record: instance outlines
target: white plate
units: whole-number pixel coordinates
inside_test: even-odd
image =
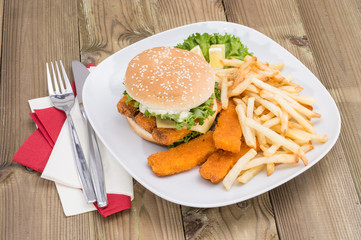
[[[339,135],[341,123],[339,112],[334,101],[328,92],[318,79],[297,59],[290,53],[278,44],[266,36],[250,28],[237,24],[225,22],[202,22],[172,29],[155,35],[124,48],[106,59],[95,68],[88,77],[83,90],[84,105],[90,121],[99,137],[123,167],[142,185],[157,195],[172,202],[193,207],[216,207],[228,205],[254,197],[272,189],[290,180],[308,169],[320,160],[334,145]],[[182,43],[185,38],[196,32],[203,33],[229,33],[240,37],[242,43],[246,44],[258,59],[272,63],[284,62],[285,64],[282,74],[292,73],[295,82],[300,83],[304,88],[303,94],[317,99],[314,110],[322,114],[322,118],[314,120],[314,126],[319,134],[327,134],[329,138],[328,142],[321,144],[315,143],[315,149],[307,154],[309,164],[305,167],[302,163],[290,166],[284,165],[276,166],[276,172],[268,177],[263,171],[248,183],[244,185],[235,184],[228,193],[224,188],[222,183],[214,185],[200,176],[197,167],[190,171],[167,177],[157,177],[147,163],[147,157],[153,153],[166,150],[166,148],[148,142],[142,139],[131,130],[125,118],[117,112],[116,104],[123,95],[124,87],[122,83],[128,63],[133,57],[142,51],[156,46],[174,46],[178,43]]]

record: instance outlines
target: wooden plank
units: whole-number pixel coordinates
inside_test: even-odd
[[[361,154],[361,135],[356,133],[361,132],[361,126],[359,122],[361,115],[360,100],[361,92],[361,84],[359,80],[361,73],[360,65],[361,43],[361,34],[360,27],[361,21],[360,10],[361,2],[347,0],[343,0],[330,5],[328,1],[319,1],[315,2],[305,1],[299,1],[300,12],[305,23],[305,27],[310,40],[310,45],[314,56],[320,79],[330,92],[334,98],[339,107],[342,119],[342,131],[340,137],[340,141],[354,181],[358,194],[360,200],[361,198],[361,164],[359,157]]]
[[[81,1],[78,9],[83,9],[79,14],[79,20],[80,40],[82,61],[86,64],[90,62],[96,64],[114,52],[128,45],[158,32],[193,22],[211,20],[226,20],[221,2],[193,1],[165,1],[143,1],[135,3],[110,1],[102,2]],[[217,239],[225,239],[251,236],[257,239],[278,239],[273,213],[268,194],[248,201],[222,208],[208,209],[198,209],[182,207],[185,235],[187,239],[193,237],[198,239],[204,237],[211,236]],[[159,216],[161,222],[168,222],[163,219],[166,214],[173,214],[175,219],[180,216],[178,206],[163,200],[161,201],[150,192],[141,187],[137,184],[135,188],[135,198],[132,209],[135,213],[135,217],[130,224],[140,231],[138,237],[148,233],[154,236],[168,236],[168,233],[172,228],[183,232],[178,220],[174,221],[174,225],[168,227],[168,231],[164,229],[157,223],[151,223],[149,214],[140,214],[140,212],[152,212],[155,216]],[[112,230],[109,222],[106,226],[102,226],[104,233]],[[162,215],[158,212],[168,208]],[[197,225],[201,218],[202,226]],[[147,196],[149,200],[145,201],[143,196]],[[165,207],[167,204],[172,207]],[[131,234],[132,237],[138,234]]]
[[[358,99],[359,91],[356,75],[351,75],[359,70],[360,61],[355,58],[360,48],[354,45],[359,43],[360,37],[356,37],[354,41],[349,41],[351,32],[359,32],[355,23],[357,8],[353,7],[350,14],[350,6],[345,3],[338,5],[323,3],[324,5],[313,5],[310,0],[306,2],[290,0],[286,1],[254,1],[250,4],[233,1],[224,1],[228,19],[251,27],[264,33],[272,38],[292,53],[316,74],[329,90],[339,105],[343,118],[349,119],[349,112],[356,109],[355,98]],[[341,139],[334,148],[322,161],[305,173],[271,192],[271,197],[276,217],[280,237],[286,239],[353,239],[360,235],[360,221],[361,217],[359,201],[354,184],[350,175],[349,162],[353,174],[358,176],[360,169],[358,161],[358,154],[360,141],[352,141],[359,138],[356,130],[352,128],[350,123],[357,123],[349,120],[345,123],[349,124],[347,136],[342,133]],[[342,35],[342,46],[336,51],[341,52],[347,47],[346,53],[337,56],[336,61],[333,50],[340,42],[329,42],[329,32],[338,36]],[[352,76],[347,81],[348,88],[342,88],[341,77],[349,68],[349,64],[354,67],[352,72],[342,76]],[[339,96],[340,91],[347,91],[351,94],[346,101]],[[332,20],[344,22],[335,26],[329,22],[328,16],[333,16]],[[351,102],[353,106],[348,108],[348,113],[342,111],[345,103]],[[359,110],[352,113],[356,120],[360,118]],[[342,29],[348,28],[351,24],[350,32],[344,33]],[[348,66],[341,72],[336,71],[340,68],[342,62],[343,67]],[[356,51],[350,60],[347,54]],[[352,16],[349,17],[340,14],[346,12]],[[322,23],[319,16],[324,16]],[[357,88],[351,91],[350,86]],[[349,63],[355,59],[356,63]]]
[[[278,237],[273,212],[268,193],[266,193],[258,197],[225,207],[207,209],[183,207],[183,217],[186,239],[278,239]]]
[[[3,18],[4,4],[4,0],[0,0],[0,46],[2,46],[2,34],[3,28],[2,30],[3,24]],[[1,51],[0,53],[0,59],[1,57]]]
[[[59,239],[75,239],[81,236],[89,239],[89,221],[87,215],[82,215],[71,218],[65,218],[54,184],[52,182],[41,179],[39,173],[26,171],[24,167],[11,161],[15,153],[23,142],[35,129],[34,123],[28,115],[29,108],[26,100],[47,95],[47,90],[45,74],[45,61],[57,59],[62,59],[67,66],[67,70],[70,70],[70,60],[78,57],[78,44],[76,3],[71,0],[55,0],[50,2],[45,0],[33,1],[20,1],[5,1],[3,20],[3,32],[0,95],[0,114],[1,118],[0,133],[0,239],[51,239],[55,237]]]

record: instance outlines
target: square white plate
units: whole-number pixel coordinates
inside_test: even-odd
[[[341,123],[339,112],[334,101],[328,92],[318,79],[297,59],[285,49],[268,37],[250,28],[237,24],[225,22],[201,22],[180,27],[154,35],[129,46],[117,52],[103,61],[90,73],[83,90],[84,105],[89,119],[99,137],[123,167],[142,185],[157,195],[172,202],[193,207],[216,207],[228,205],[254,197],[272,189],[290,180],[308,169],[320,160],[334,145],[339,135]],[[275,173],[268,177],[262,172],[245,185],[235,184],[228,193],[221,183],[215,185],[199,176],[198,167],[186,172],[166,177],[157,177],[147,163],[147,157],[153,153],[166,150],[166,148],[146,141],[142,139],[132,131],[127,122],[125,117],[118,113],[116,104],[123,95],[124,87],[122,83],[128,63],[135,55],[149,48],[160,46],[175,46],[190,35],[197,32],[202,33],[228,33],[239,37],[242,41],[258,59],[272,63],[285,63],[283,74],[292,73],[295,82],[301,84],[304,88],[302,94],[317,98],[314,111],[322,114],[322,118],[314,120],[314,126],[318,134],[328,134],[329,140],[323,144],[314,143],[316,149],[306,154],[309,163],[306,167],[301,163],[289,166],[283,165],[276,166]]]

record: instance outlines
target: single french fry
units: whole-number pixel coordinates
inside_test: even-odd
[[[253,85],[252,84],[248,85],[248,87],[246,89],[246,90],[256,94],[259,94],[260,91],[258,91],[260,90]]]
[[[274,117],[276,116],[271,112],[270,112],[266,114],[265,114],[260,117],[261,121],[265,122],[273,118]]]
[[[242,101],[246,104],[248,104],[248,99],[249,97],[248,96],[244,96],[242,99]]]
[[[292,154],[292,152],[288,150],[279,150],[277,151],[276,151],[274,155],[285,154]]]
[[[282,86],[280,86],[279,89],[288,93],[298,93],[302,91],[303,89],[302,87],[298,87],[286,85]]]
[[[269,68],[276,70],[282,70],[285,64],[283,63],[279,63],[277,64],[270,64]]]
[[[269,163],[266,165],[267,169],[267,176],[269,176],[274,172],[275,168],[275,163]]]
[[[237,181],[244,184],[248,182],[255,176],[263,170],[264,166],[265,165],[259,165],[259,166],[249,169],[246,171],[241,175],[237,178]]]
[[[280,135],[274,131],[258,123],[252,119],[247,118],[245,121],[246,125],[249,126],[249,127],[261,132],[275,144],[281,145],[292,151],[294,153],[298,154],[299,150],[300,150],[300,146],[292,141]]]
[[[289,128],[303,129],[301,130],[305,129],[298,123],[292,121],[288,121]]]
[[[307,158],[306,158],[304,150],[301,148],[300,148],[297,154],[297,155],[303,162],[306,167],[308,163],[308,162]]]
[[[237,96],[244,92],[247,88],[252,82],[253,81],[252,78],[245,78],[243,81],[236,86],[235,87],[234,89],[229,92],[229,97],[236,96]]]
[[[253,97],[249,97],[247,100],[247,106],[246,113],[246,117],[249,118],[253,119],[253,115],[254,109],[255,99]],[[255,130],[253,129],[251,129],[253,141],[255,145],[255,148],[257,144],[256,143],[256,139]]]
[[[236,74],[236,76],[234,80],[234,84],[233,88],[237,88],[235,87],[239,85],[239,84],[245,80],[246,75],[250,72],[251,68],[251,66],[242,67],[247,64],[245,63],[243,64],[241,65],[243,66],[240,66]]]
[[[275,153],[280,147],[280,145],[275,144],[273,145],[264,151],[263,150],[263,155],[267,157],[270,157],[275,154]]]
[[[228,107],[228,89],[227,78],[223,78],[221,84],[221,101],[222,109],[227,109]]]
[[[279,74],[279,71],[277,70],[275,70],[268,68],[264,70],[260,69],[260,65],[257,65],[257,68],[252,69],[256,72],[256,73],[264,75],[268,77],[269,78],[274,77]]]
[[[323,143],[327,142],[328,138],[328,135],[324,135],[312,134],[309,133],[299,129],[294,129],[293,131],[296,133],[302,134],[308,137],[312,140],[319,141],[317,142]]]
[[[288,113],[286,111],[282,111],[281,120],[281,133],[284,137],[287,133],[288,129],[288,118],[289,120]]]
[[[253,56],[247,56],[244,58],[244,62],[241,67],[245,68],[244,69],[253,65],[257,63],[257,57]]]
[[[280,118],[276,117],[273,118],[263,123],[263,126],[269,128],[270,128],[280,123]]]
[[[245,62],[237,59],[220,59],[221,64],[224,66],[240,67]]]
[[[303,96],[296,93],[291,93],[289,92],[286,94],[298,102],[302,104],[312,106],[314,103],[315,105],[316,99],[308,96]]]
[[[286,76],[285,74],[285,78],[282,83],[283,84],[285,85],[291,83],[293,80],[293,76],[291,74],[287,74]]]
[[[302,145],[301,148],[305,153],[310,151],[314,149],[314,146],[311,144],[304,144],[306,145]]]
[[[248,98],[247,111],[247,117],[249,118],[253,118],[254,107],[255,99],[254,97],[250,97]]]
[[[267,100],[264,99],[256,94],[247,92],[247,95],[250,97],[254,97],[256,101],[262,105],[270,111],[275,115],[279,117],[280,117],[282,112],[280,108],[271,102]]]
[[[227,191],[229,191],[234,182],[239,174],[243,169],[246,164],[257,155],[257,153],[254,149],[250,149],[247,153],[240,158],[228,173],[225,177],[222,182]]]
[[[258,143],[261,149],[263,148],[261,147],[265,147],[267,146],[267,142],[265,137],[261,132],[257,131],[255,131],[255,134],[258,141]],[[258,117],[254,117],[255,121],[259,123],[261,123],[260,119]]]
[[[270,93],[270,92],[265,90],[261,90],[259,95],[263,98],[266,99],[272,99],[274,95],[275,94]]]
[[[288,104],[286,100],[285,100],[280,96],[276,94],[274,97],[275,100],[280,104],[282,108],[286,111],[301,125],[309,132],[311,133],[315,133],[315,130],[309,122],[303,117],[294,109]]]
[[[283,80],[284,82],[285,77],[280,74],[276,74],[278,75],[273,76],[271,79],[275,81],[280,84],[282,84]]]
[[[301,139],[294,139],[293,141],[297,144],[301,146],[304,145],[309,144],[312,142],[310,141],[305,141]]]
[[[245,139],[246,145],[252,148],[256,148],[256,140],[254,135],[250,128],[245,124],[246,117],[245,112],[246,110],[242,104],[238,104],[236,108],[236,111],[238,115],[239,120],[242,130],[243,135]]]
[[[247,107],[243,100],[238,98],[232,98],[232,99],[236,105],[240,105],[238,104],[242,105],[243,109],[246,109]]]
[[[298,162],[298,158],[297,155],[293,154],[278,154],[270,157],[257,157],[248,162],[244,167],[243,170],[247,170],[255,167],[261,165],[271,163],[278,163],[293,164]]]
[[[256,113],[254,114],[258,116],[262,114],[265,109],[266,108],[262,105],[260,105],[255,109],[254,113]]]
[[[311,141],[311,137],[308,135],[304,133],[307,133],[303,131],[301,132],[296,131],[296,129],[289,129],[286,134],[285,136],[295,141],[297,141],[297,144],[302,145],[306,144]],[[271,129],[280,134],[281,134],[281,126],[277,125],[278,126],[272,126]]]
[[[298,112],[304,115],[308,118],[310,119],[311,118],[321,118],[321,114],[314,112],[307,108],[303,106],[296,102],[297,103],[291,102],[288,101],[288,102],[292,108],[293,108]]]

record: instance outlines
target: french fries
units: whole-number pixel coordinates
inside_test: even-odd
[[[261,157],[255,158],[248,162],[247,163],[247,164],[241,169],[246,170],[256,167],[260,165],[269,164],[273,163],[274,164],[276,163],[293,164],[298,162],[298,157],[293,154],[279,154],[269,157]]]
[[[247,78],[244,80],[231,91],[228,95],[228,97],[231,97],[239,95],[245,91],[252,82],[252,79],[251,78]]]
[[[236,108],[236,111],[238,115],[240,124],[241,126],[243,135],[245,139],[245,141],[248,146],[252,148],[256,148],[256,143],[255,136],[252,131],[247,125],[245,121],[246,121],[247,118],[245,113],[245,109],[243,105],[242,104],[238,104]]]
[[[223,180],[223,184],[227,191],[229,191],[231,187],[241,171],[242,171],[245,165],[252,159],[257,155],[257,153],[254,149],[250,149],[246,154],[242,156],[228,173]]]
[[[242,173],[237,179],[237,181],[244,184],[248,182],[255,176],[263,170],[264,166],[265,165],[259,165],[259,166],[249,169]]]
[[[300,158],[305,166],[308,162],[305,154],[313,149],[312,141],[323,143],[327,141],[328,136],[317,134],[312,122],[311,118],[320,118],[321,114],[314,112],[313,109],[316,99],[312,97],[299,95],[303,89],[300,85],[293,82],[292,75],[283,76],[280,71],[284,68],[284,63],[270,64],[259,61],[256,57],[246,56],[244,61],[233,59],[225,59],[221,61],[222,65],[232,67],[217,71],[218,76],[228,76],[223,78],[225,83],[221,82],[222,95],[222,108],[226,106],[226,102],[225,98],[231,98],[236,105],[236,110],[241,127],[244,140],[246,145],[252,149],[234,165],[222,182],[228,191],[235,180],[243,184],[248,182],[266,167],[267,177],[275,172],[278,164],[297,164]],[[256,157],[256,149],[260,150]]]

